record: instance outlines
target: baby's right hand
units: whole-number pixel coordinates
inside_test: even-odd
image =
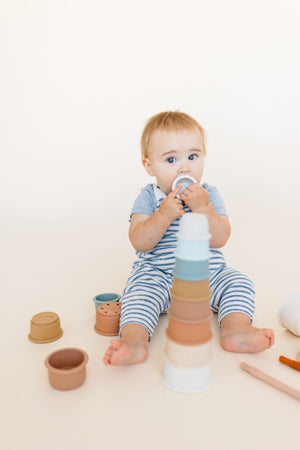
[[[181,200],[176,197],[182,187],[181,185],[178,185],[175,190],[170,193],[162,202],[159,209],[159,213],[164,217],[170,222],[170,224],[175,220],[183,215],[185,211],[184,212],[183,204],[182,200]]]

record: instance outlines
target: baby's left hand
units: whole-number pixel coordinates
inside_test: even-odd
[[[201,209],[209,204],[209,196],[208,191],[204,189],[201,185],[197,183],[194,183],[188,187],[180,196],[180,197],[189,208],[192,212],[201,212]]]

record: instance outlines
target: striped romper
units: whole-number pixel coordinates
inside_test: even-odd
[[[180,218],[177,218],[170,226],[159,243],[154,248],[147,252],[137,252],[138,259],[133,265],[131,274],[128,280],[122,296],[121,305],[120,332],[124,326],[133,323],[142,325],[147,329],[151,338],[158,322],[160,314],[168,310],[170,303],[170,291],[173,281],[173,271],[175,263],[175,251]],[[226,314],[237,312],[246,314],[252,320],[255,306],[254,301],[255,292],[253,283],[246,275],[232,268],[227,266],[221,250],[217,249],[210,249],[209,267],[210,275],[210,287],[212,292],[211,303],[211,310],[218,314],[219,323]],[[148,184],[141,192],[134,204],[131,214],[138,213],[151,215],[159,208],[162,201],[166,196],[156,185]],[[201,186],[209,192],[209,201],[219,215],[227,215],[224,203],[215,187],[205,183]],[[185,212],[191,212],[188,207],[184,205]]]

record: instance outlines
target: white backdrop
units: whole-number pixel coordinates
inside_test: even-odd
[[[4,259],[4,282],[11,283],[8,273],[16,272],[19,261],[20,276],[30,284],[31,298],[39,299],[52,289],[51,296],[57,295],[67,279],[88,295],[92,292],[115,288],[104,280],[113,277],[117,289],[121,289],[127,277],[134,254],[127,239],[128,215],[133,201],[142,186],[150,180],[140,163],[139,140],[144,123],[152,114],[168,109],[178,109],[194,116],[206,128],[208,153],[203,181],[216,185],[223,196],[231,218],[233,234],[225,250],[233,264],[251,272],[258,268],[248,263],[248,250],[266,264],[273,264],[275,256],[268,253],[276,246],[288,260],[287,245],[298,246],[299,200],[299,139],[300,95],[299,31],[300,7],[297,1],[272,0],[246,1],[166,1],[71,1],[13,0],[1,3],[0,27],[1,63],[1,169],[1,220],[11,259]],[[40,272],[34,281],[47,282],[42,267],[53,272],[54,284],[40,291],[27,271],[32,264]],[[275,229],[276,242],[270,240],[270,232]],[[74,273],[81,274],[75,282]]]

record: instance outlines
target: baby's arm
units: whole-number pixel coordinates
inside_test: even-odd
[[[218,215],[210,203],[198,211],[196,211],[206,215],[209,223],[209,229],[211,234],[210,247],[213,248],[220,248],[224,246],[228,240],[230,236],[231,232],[231,227],[228,218],[225,216]]]
[[[137,251],[146,252],[155,247],[159,241],[160,241],[172,222],[183,215],[184,211],[182,201],[176,197],[181,188],[180,184],[176,189],[169,194],[162,202],[159,209],[150,216],[145,214],[133,214],[129,230],[129,238],[133,246]]]
[[[181,198],[191,210],[193,212],[205,214],[208,220],[209,224],[209,230],[212,236],[210,242],[210,248],[220,248],[224,246],[229,238],[231,231],[230,223],[226,216],[217,214],[213,207],[209,202],[209,195],[207,191],[199,184],[194,183],[194,184],[188,187],[180,196]]]

